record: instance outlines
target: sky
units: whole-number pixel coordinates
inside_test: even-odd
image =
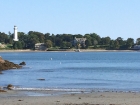
[[[4,32],[4,33],[8,34],[9,30],[12,34],[13,33],[13,29],[15,24],[18,28],[18,31],[21,32],[27,33],[30,31],[36,31],[46,34],[44,33],[57,34],[82,34],[82,35],[91,33],[95,33],[99,35],[101,36],[99,37],[105,37],[109,36],[112,39],[116,39],[117,37],[121,37],[125,40],[128,38],[134,38],[135,40],[140,37],[140,0],[0,0],[0,32]]]

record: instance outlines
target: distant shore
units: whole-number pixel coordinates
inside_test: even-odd
[[[28,49],[26,50],[22,49],[24,50],[0,50],[0,52],[75,52],[75,49],[66,50],[62,49],[58,50],[48,51],[36,50],[32,50]],[[111,50],[97,49],[80,49],[80,52],[133,52],[138,50]]]
[[[34,94],[39,93],[47,94],[45,95],[47,96],[39,95],[34,95],[30,96],[26,94],[25,95],[25,91],[16,91],[10,90],[12,91],[4,92],[0,92],[0,104],[3,105],[140,105],[140,99],[139,101],[140,93],[127,92],[99,92],[83,93],[85,92],[77,93],[69,93],[65,92],[62,94],[57,94],[56,96],[55,92],[48,91],[29,91],[28,90],[29,95],[31,93],[29,92],[36,93]],[[48,94],[48,97],[47,95]]]

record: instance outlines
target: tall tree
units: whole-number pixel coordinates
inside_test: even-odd
[[[0,43],[8,43],[8,38],[7,34],[3,33],[0,32]]]
[[[127,47],[130,48],[134,45],[134,39],[132,38],[128,38],[126,42]]]
[[[109,45],[110,43],[111,38],[109,37],[105,37],[101,38],[100,44],[101,43],[103,45]]]
[[[140,45],[140,38],[137,38],[136,43],[138,45]]]
[[[13,48],[16,49],[23,49],[22,43],[19,41],[13,43]]]
[[[46,40],[45,45],[47,48],[53,47],[52,46],[52,41],[51,40]]]
[[[99,43],[101,41],[101,37],[95,33],[91,33],[90,35],[92,39],[93,44],[92,42],[93,46],[94,44],[94,40],[95,40]]]
[[[91,38],[90,34],[85,34],[85,36],[84,36],[86,39],[85,43],[86,47],[87,48],[92,45],[92,36]]]
[[[119,37],[116,39],[118,41],[120,46],[123,45],[124,45],[124,43],[123,38]]]

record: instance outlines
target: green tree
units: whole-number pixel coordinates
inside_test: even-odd
[[[109,50],[110,49],[115,49],[115,47],[114,42],[115,44],[114,40],[110,40]]]
[[[140,45],[140,38],[137,38],[136,40],[136,44],[139,45]]]
[[[111,38],[109,37],[105,37],[101,38],[100,44],[101,43],[103,45],[109,45],[110,43]]]
[[[70,34],[64,34],[60,35],[60,38],[63,40],[61,41],[70,42],[74,39],[73,38],[71,34]]]
[[[86,48],[87,48],[92,45],[91,40],[87,39],[85,42]]]
[[[119,44],[118,40],[115,40],[114,43],[114,47],[115,49],[119,49]]]
[[[123,38],[119,37],[116,39],[118,41],[120,46],[125,44],[123,40]]]
[[[92,38],[90,35],[91,34],[85,34],[85,36],[84,36],[86,39],[85,43],[86,47],[87,48],[92,45],[92,40],[91,42]]]
[[[131,48],[134,44],[134,39],[132,38],[128,38],[126,42],[127,48]]]
[[[63,41],[60,47],[63,48],[71,48],[72,47],[72,43],[70,42]]]
[[[8,38],[7,34],[3,33],[0,32],[0,43],[8,43]]]
[[[96,39],[93,41],[94,47],[95,48],[97,48],[98,41]]]
[[[92,45],[95,45],[94,41],[96,40],[98,43],[98,45],[101,40],[101,37],[95,33],[91,33],[90,35],[91,37]]]
[[[33,31],[29,31],[28,34],[26,45],[26,48],[30,49],[34,49],[35,44],[38,43],[39,43],[39,39],[37,35],[36,34],[35,35]]]
[[[17,41],[13,43],[13,48],[16,49],[23,49],[22,43],[19,41]]]
[[[45,36],[44,34],[45,40],[51,40],[51,38],[50,33],[46,33]]]
[[[59,36],[56,36],[55,39],[54,44],[55,42],[55,46],[61,46],[63,41],[62,40]]]
[[[45,45],[47,48],[51,48],[52,46],[52,41],[50,40],[46,40]]]

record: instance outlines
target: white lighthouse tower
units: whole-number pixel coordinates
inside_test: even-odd
[[[18,41],[18,37],[17,28],[18,27],[14,26],[14,39],[12,40],[17,41]]]

